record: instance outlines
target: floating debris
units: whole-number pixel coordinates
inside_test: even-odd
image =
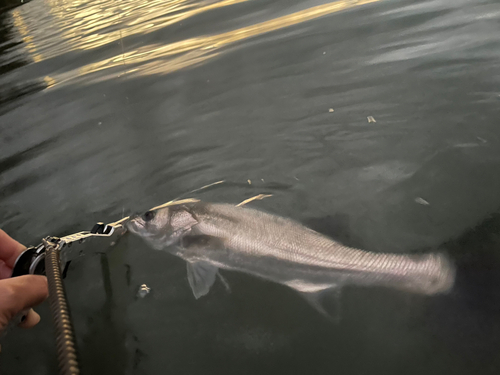
[[[367,117],[368,123],[372,123],[370,122],[376,123],[376,121],[373,116],[369,116]]]
[[[420,197],[416,197],[418,198],[415,198],[415,202],[419,204],[427,206],[431,204],[430,203],[424,199]]]
[[[326,51],[324,51],[323,54],[324,56],[326,53]]]
[[[251,184],[251,180],[249,178],[247,181],[250,186]]]
[[[452,147],[461,148],[466,148],[477,147],[480,145],[476,143],[461,143],[463,144],[458,144]]]
[[[295,176],[293,176],[294,179],[298,181],[301,181]]]
[[[199,199],[191,198],[186,198],[186,199],[170,201],[159,206],[154,207],[149,210],[156,210],[173,205],[179,205],[187,203],[195,203],[200,201]],[[219,183],[221,182],[218,182],[213,184],[207,185],[205,186],[209,186],[214,185]],[[121,219],[120,222],[125,219],[128,219],[128,216],[127,218]],[[200,189],[195,189],[198,190]]]
[[[333,113],[334,111],[333,107],[332,109],[331,107],[329,110],[330,113]]]
[[[265,182],[264,179],[261,179],[262,182]]]
[[[239,207],[243,206],[248,203],[255,200],[261,200],[267,198],[267,197],[271,197],[273,195],[265,194],[260,194],[258,195],[245,200],[242,202],[236,205],[236,207]]]
[[[477,139],[483,143],[487,143],[487,140],[483,139],[485,138],[480,137],[476,137]]]
[[[139,288],[138,292],[137,293],[137,297],[142,298],[143,298],[148,294],[150,293],[151,289],[146,284],[142,284]]]

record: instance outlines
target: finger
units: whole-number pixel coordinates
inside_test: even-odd
[[[26,249],[24,245],[21,244],[17,241],[12,238],[8,235],[4,231],[0,229],[0,260],[3,260],[8,267],[13,268],[15,262],[18,256]]]
[[[45,276],[33,275],[25,275],[0,281],[0,315],[2,315],[9,320],[22,311],[38,305],[46,299],[48,295],[48,291],[47,280]]]
[[[1,259],[0,261],[0,279],[3,279],[11,277],[12,273],[12,268],[8,267]]]
[[[39,314],[37,313],[32,309],[30,309],[26,315],[22,317],[21,323],[17,326],[24,328],[31,328],[38,324],[41,319]]]

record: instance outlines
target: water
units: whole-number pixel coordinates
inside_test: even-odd
[[[500,220],[500,136],[498,129],[500,94],[500,6],[496,0],[386,0],[344,1],[252,0],[193,1],[35,0],[0,14],[0,227],[26,244],[37,244],[41,237],[89,229],[98,221],[114,221],[131,211],[147,209],[208,183],[224,179],[228,182],[198,195],[201,199],[236,203],[260,192],[274,196],[252,205],[298,220],[348,244],[374,251],[406,252],[443,247],[460,267],[456,289],[448,296],[422,297],[379,288],[346,288],[342,294],[342,318],[338,326],[324,319],[290,289],[244,275],[225,272],[232,291],[229,295],[219,282],[207,297],[196,301],[189,290],[184,263],[166,253],[150,251],[139,239],[124,236],[115,247],[97,240],[82,246],[86,255],[72,263],[66,282],[85,373],[132,374],[274,374],[278,373],[343,374],[496,374],[500,368],[500,259],[498,255]],[[50,317],[46,305],[39,307],[44,322],[31,331],[12,332],[2,345],[1,374],[52,374],[57,368]],[[135,296],[142,283],[152,289],[144,299]]]

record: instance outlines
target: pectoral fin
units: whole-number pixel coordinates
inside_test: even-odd
[[[200,262],[187,263],[187,272],[188,280],[194,295],[196,299],[207,294],[215,281],[218,272],[218,268],[208,263],[199,261]]]

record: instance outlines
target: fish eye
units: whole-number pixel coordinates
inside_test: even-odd
[[[143,218],[146,222],[150,221],[154,218],[156,213],[153,211],[146,211],[148,212],[144,213]]]

